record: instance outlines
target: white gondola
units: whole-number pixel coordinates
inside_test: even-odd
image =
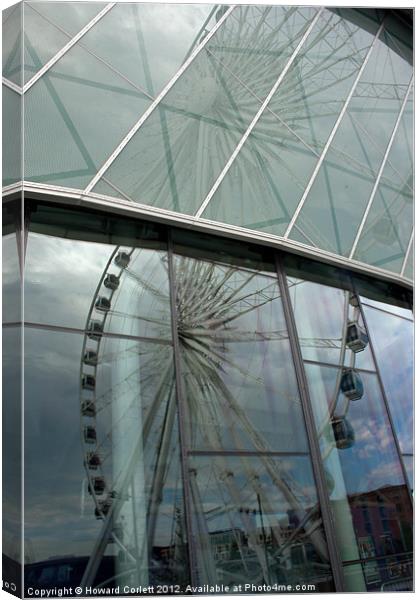
[[[355,436],[353,428],[345,417],[335,417],[331,422],[334,434],[335,442],[337,449],[347,449],[353,446],[355,442]]]
[[[118,277],[114,274],[107,274],[104,280],[104,283],[105,287],[114,291],[118,289],[120,281]]]
[[[121,268],[123,268],[123,269],[127,267],[130,261],[130,255],[124,252],[119,252],[116,256],[114,260],[115,264]]]
[[[98,468],[101,464],[101,459],[98,453],[94,452],[90,452],[87,454],[86,461],[87,465],[89,469],[93,470],[97,470]]]
[[[105,297],[101,296],[99,297],[98,297],[95,303],[95,307],[98,311],[105,312],[109,311],[111,307],[111,304],[109,299]]]
[[[344,395],[350,400],[354,401],[359,399],[363,397],[364,392],[364,388],[363,383],[359,374],[354,368],[343,369],[340,385],[340,388]]]
[[[86,350],[84,354],[83,362],[87,365],[93,366],[97,365],[98,361],[98,356],[96,351],[90,350]]]
[[[92,485],[89,485],[89,493],[92,494],[92,487],[95,494],[103,494],[106,488],[105,478],[101,476],[97,476],[92,478]]]
[[[108,500],[100,501],[99,500],[97,508],[95,508],[95,518],[100,519],[107,515],[112,505],[112,501]]]
[[[102,322],[94,320],[92,320],[91,322],[90,320],[87,330],[87,336],[91,339],[97,341],[101,339],[103,331],[103,326]]]
[[[85,374],[87,375],[82,375],[82,380],[81,384],[83,389],[92,391],[95,389],[96,381],[95,376]]]
[[[368,344],[369,340],[368,336],[362,327],[355,321],[352,321],[347,324],[346,342],[347,347],[356,353],[364,350]]]
[[[96,443],[97,437],[97,433],[95,427],[91,426],[85,426],[84,431],[84,438],[86,443],[88,443],[92,444]]]
[[[81,411],[82,415],[88,417],[92,417],[92,418],[96,416],[96,408],[94,402],[91,400],[83,400],[81,404]]]

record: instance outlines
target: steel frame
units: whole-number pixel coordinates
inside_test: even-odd
[[[279,286],[282,299],[285,320],[289,335],[290,347],[296,374],[297,383],[301,399],[303,415],[306,427],[315,481],[328,549],[330,556],[331,567],[336,590],[338,592],[344,592],[344,574],[342,564],[334,531],[334,519],[328,495],[328,489],[323,466],[316,427],[303,360],[298,339],[298,334],[294,317],[292,304],[289,292],[286,275],[281,254],[276,253],[276,262]]]
[[[155,99],[146,111],[142,115],[113,152],[98,171],[84,190],[84,194],[88,194],[94,187],[124,148],[160,103],[161,101],[172,88],[197,55],[223,24],[233,11],[235,10],[236,6],[229,8],[226,12],[182,65],[172,78]]]
[[[196,219],[200,218],[205,209],[219,187],[226,174],[235,160],[244,144],[259,120],[262,114],[274,95],[290,68],[301,48],[312,31],[323,11],[323,6],[317,12],[297,46],[288,60],[286,64],[266,98],[258,110],[241,139],[213,185],[207,196],[202,203],[195,215]]]
[[[113,8],[117,3],[113,2],[108,4],[77,34],[58,52],[23,86],[23,93],[25,93],[50,69],[85,35],[89,30]]]
[[[346,100],[332,130],[317,163],[306,188],[292,218],[289,223],[284,235],[287,240],[295,223],[303,207],[316,178],[341,122],[347,110],[348,106],[358,84],[366,66],[378,39],[384,28],[384,19],[381,24],[364,59],[357,76],[354,81]]]
[[[403,101],[395,124],[384,155],[371,193],[354,240],[349,256],[350,260],[354,255],[359,241],[366,222],[375,197],[390,151],[397,131],[405,109],[413,84],[413,77],[412,77],[409,84]]]
[[[402,275],[352,259],[341,256],[322,249],[313,248],[294,240],[247,228],[201,218],[197,219],[193,216],[133,202],[128,200],[95,193],[86,194],[81,190],[46,184],[41,184],[22,181],[3,188],[4,202],[15,199],[17,194],[26,193],[32,198],[48,202],[61,203],[71,207],[83,206],[140,219],[144,218],[169,225],[202,231],[241,240],[252,243],[257,243],[274,248],[285,250],[298,255],[342,268],[346,268],[356,273],[360,273],[398,284],[409,289],[413,288],[413,282]]]

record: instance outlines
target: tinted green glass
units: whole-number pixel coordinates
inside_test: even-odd
[[[61,58],[56,65],[25,94],[25,179],[83,189],[150,102],[143,94],[77,44]],[[40,67],[41,62],[34,50],[33,57]]]
[[[231,223],[279,235],[283,234],[308,183],[324,145],[337,118],[370,45],[372,40],[372,35],[330,11],[324,11],[257,124],[203,215],[209,219]]]
[[[293,9],[290,24],[292,33],[286,50],[282,35],[279,42],[270,34],[271,43],[280,43],[283,52],[274,46],[278,56],[275,67],[261,73],[255,73],[255,50],[241,47],[240,35],[243,27],[250,34],[260,30],[264,21],[264,15],[259,14],[257,20],[248,7],[238,7],[211,40],[210,51],[202,50],[160,104],[158,109],[148,118],[105,174],[108,179],[134,201],[190,214],[195,213],[206,196],[231,155],[261,104],[262,100],[250,89],[250,85],[259,74],[263,79],[263,85],[271,88],[314,13],[314,9],[306,9],[299,13]],[[267,43],[263,38],[255,36],[255,43],[261,44],[260,49]],[[285,17],[286,9],[280,8],[281,14]]]
[[[289,457],[282,459],[264,456],[256,457],[244,457],[209,456],[191,458],[190,483],[196,540],[197,539],[200,583],[209,584],[242,585],[241,593],[254,593],[261,590],[250,586],[297,584],[304,579],[306,583],[314,583],[317,592],[333,591],[327,548],[323,532],[319,524],[319,508],[310,463],[306,457]],[[272,588],[272,593],[277,593],[276,588]]]
[[[23,1],[16,4],[5,9],[2,14],[2,75],[19,86],[22,85],[22,36],[23,24],[22,19],[23,9]]]
[[[350,251],[365,208],[367,204],[387,146],[393,131],[412,72],[412,67],[397,51],[397,42],[392,34],[385,30],[378,39],[335,136],[296,223],[299,233],[304,232],[316,247],[347,256]],[[290,238],[294,236],[293,229]]]
[[[83,38],[82,44],[126,77],[134,84],[153,96],[157,95],[175,73],[184,61],[189,49],[204,35],[203,26],[213,9],[211,5],[182,5],[172,6],[168,4],[119,3],[92,28]],[[207,26],[214,25],[213,18]]]
[[[44,2],[28,3],[24,2],[24,19],[25,38],[24,49],[24,75],[25,83],[45,64],[59,51],[85,26],[101,11],[105,4],[93,2],[85,2],[77,4],[68,2]]]
[[[412,245],[409,251],[406,266],[403,275],[408,278],[408,279],[413,280],[414,276],[414,265],[413,260],[414,262],[413,251],[413,247]]]
[[[9,185],[17,182],[22,179],[22,105],[21,96],[3,84],[2,89],[2,145],[3,149],[2,156],[2,175],[3,185]]]
[[[391,147],[390,152],[357,247],[354,255],[354,259],[400,273],[412,230],[413,211],[413,99],[411,93]]]

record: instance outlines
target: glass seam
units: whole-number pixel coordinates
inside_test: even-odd
[[[52,67],[76,44],[92,27],[114,7],[116,3],[114,2],[108,4],[81,30],[59,51],[23,86],[23,93],[25,93]]]
[[[349,256],[351,260],[353,258],[365,224],[366,222],[376,194],[388,157],[404,111],[410,94],[413,82],[413,76],[412,76],[409,84],[394,127],[390,138],[381,164],[370,196],[361,221],[356,234]]]
[[[406,268],[410,252],[413,244],[414,234],[414,227],[413,227],[409,242],[407,248],[402,266],[400,273],[401,276],[404,276],[404,272]]]
[[[302,405],[303,418],[306,428],[310,455],[312,460],[313,472],[325,534],[336,592],[344,592],[344,574],[336,538],[334,534],[334,520],[327,489],[327,483],[317,437],[316,428],[305,370],[299,344],[299,340],[293,312],[293,308],[289,292],[286,273],[283,262],[283,256],[278,252],[275,257],[277,268],[279,285],[283,306],[286,325],[289,336],[290,348],[295,369],[296,378]]]
[[[324,8],[320,7],[297,46],[293,52],[279,76],[262,104],[230,157],[212,187],[208,194],[195,214],[194,218],[199,219],[224,179],[231,166],[241,150],[245,142],[253,130],[276,91],[293,63],[301,48],[312,31],[318,20]]]
[[[115,160],[148,118],[153,111],[157,108],[161,101],[172,88],[177,81],[190,65],[194,59],[223,24],[237,6],[230,7],[207,35],[203,41],[198,45],[196,49],[182,65],[144,113],[140,117],[120,143],[111,154],[86,187],[83,193],[88,194],[95,186]]]
[[[393,420],[392,413],[388,401],[384,384],[382,380],[381,372],[376,357],[376,352],[369,330],[368,324],[364,312],[363,304],[357,291],[353,281],[352,280],[354,294],[356,295],[360,309],[360,311],[365,329],[371,342],[370,346],[372,358],[375,367],[379,385],[381,391],[383,404],[389,421],[392,435],[401,467],[405,484],[407,488],[409,499],[412,506],[413,502],[412,495],[410,492],[411,488],[408,476],[402,456],[403,456],[398,438]]]
[[[321,154],[306,188],[301,198],[293,216],[291,219],[283,237],[287,240],[303,207],[320,169],[331,144],[342,120],[346,114],[347,108],[358,84],[375,46],[384,28],[385,17],[374,38],[361,66],[358,74],[352,86],[345,102],[332,130]]]

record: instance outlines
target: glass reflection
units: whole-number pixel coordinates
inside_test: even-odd
[[[21,384],[22,374],[22,336],[20,327],[3,327],[2,334],[2,476],[2,560],[3,582],[14,583],[17,587],[17,593],[21,594],[22,538],[22,436],[21,431],[22,409],[22,388]]]
[[[26,568],[27,582],[39,587],[59,585],[61,573],[69,562],[72,571],[71,583],[95,585],[108,581],[115,585],[184,584],[189,577],[184,523],[178,436],[171,347],[166,344],[155,345],[126,339],[104,337],[94,364],[87,364],[84,355],[85,340],[83,335],[29,329],[26,333],[26,380],[30,384],[26,402],[25,425],[27,432],[25,474],[26,536],[32,553]],[[87,389],[82,383],[87,374],[94,378],[93,389]],[[56,418],[56,397],[60,398],[60,420]],[[89,555],[96,559],[96,564],[89,563]],[[63,557],[63,539],[66,543]],[[50,581],[44,581],[50,572]],[[86,411],[87,402],[92,409]]]
[[[176,256],[178,329],[181,348],[182,371],[187,405],[186,413],[190,432],[190,444],[193,449],[272,451],[307,451],[306,435],[277,280],[253,270],[244,270],[214,262]]]
[[[392,579],[382,557],[391,555],[398,565],[410,562],[412,547],[412,509],[397,450],[370,351],[370,341],[364,326],[358,299],[345,291],[290,278],[290,290],[309,387],[320,447],[330,494],[331,505],[335,515],[336,531],[341,557],[345,564],[351,562],[351,567],[346,573],[347,591],[361,591],[380,589]],[[307,348],[309,335],[321,348],[309,354]],[[360,364],[370,366],[370,370],[360,369]],[[369,559],[367,567],[360,559]]]
[[[414,415],[413,410],[413,326],[412,322],[394,315],[365,306],[364,311],[375,352],[380,372],[401,450],[403,454],[413,454]]]
[[[111,245],[29,233],[28,256],[25,271],[26,321],[64,326],[93,331],[100,335],[105,331],[140,337],[164,339],[170,338],[169,298],[166,253],[158,251],[160,244],[144,240],[144,248]],[[54,286],[49,285],[52,278],[55,282]],[[45,312],[46,301],[50,308]]]
[[[262,584],[294,584],[302,581],[314,583],[318,592],[333,591],[327,548],[322,530],[319,526],[319,508],[310,463],[308,457],[291,456],[279,459],[268,456],[250,457],[217,456],[191,458],[190,483],[194,514],[195,533],[198,543],[200,576],[202,583],[245,584],[249,583]]]

